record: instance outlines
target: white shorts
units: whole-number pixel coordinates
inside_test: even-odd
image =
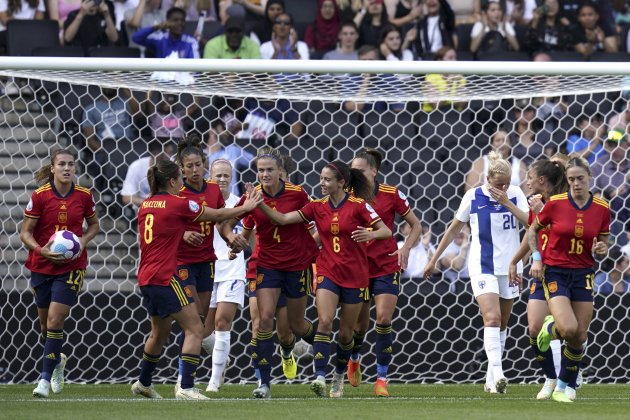
[[[471,284],[473,291],[475,297],[488,293],[494,293],[505,299],[513,299],[519,296],[519,290],[518,285],[512,286],[509,285],[508,275],[501,275],[497,276],[489,274],[480,274],[482,275],[471,276]]]
[[[215,282],[214,284],[209,307],[212,308],[217,308],[217,302],[227,302],[239,304],[239,309],[243,309],[245,290],[245,282],[241,280],[229,280],[231,281]]]

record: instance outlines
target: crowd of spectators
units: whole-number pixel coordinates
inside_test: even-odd
[[[514,53],[536,60],[554,60],[554,53],[575,52],[585,59],[597,52],[628,53],[629,2],[552,0],[290,0],[120,0],[0,0],[0,50],[7,43],[4,30],[9,19],[52,19],[59,22],[61,44],[82,47],[87,55],[95,47],[112,45],[138,47],[144,57],[176,58],[310,60],[438,60],[481,59]],[[589,108],[586,103],[577,111],[568,105],[580,102],[579,98],[547,98],[507,104],[487,102],[477,109],[473,103],[429,102],[410,105],[429,122],[418,129],[419,137],[447,148],[453,140],[455,145],[448,156],[457,169],[465,172],[462,191],[483,183],[488,150],[499,150],[514,166],[512,184],[525,186],[527,166],[536,160],[560,151],[582,155],[592,164],[596,192],[608,199],[617,219],[612,228],[620,249],[627,250],[623,221],[630,219],[630,161],[628,149],[628,101],[622,97],[601,100],[610,104],[609,109]],[[223,103],[200,104],[200,99],[153,92],[141,94],[123,89],[104,88],[101,95],[85,106],[79,125],[82,132],[86,167],[98,191],[115,191],[126,205],[134,205],[147,194],[146,184],[139,176],[152,161],[172,156],[178,140],[193,131],[207,139],[208,161],[223,157],[233,162],[235,179],[248,168],[253,155],[235,144],[236,138],[267,139],[284,126],[284,140],[298,141],[309,135],[300,105],[286,100],[222,99]],[[440,263],[452,285],[465,268],[466,239],[460,237]],[[428,93],[456,93],[468,83],[462,75],[424,75]],[[345,102],[340,107],[344,113],[369,113],[408,113],[410,104]],[[479,155],[465,155],[469,165],[464,168],[454,154],[458,150],[474,150],[461,143],[455,125],[463,123]],[[431,231],[428,227],[415,252],[422,261],[433,250]],[[364,89],[380,80],[367,77],[349,81]],[[421,279],[423,264],[412,266],[407,274]],[[601,291],[622,291],[615,279],[612,286]],[[307,16],[297,13],[301,7],[315,12]],[[441,126],[448,127],[447,135],[438,133]],[[389,83],[400,75],[385,75]],[[617,267],[627,278],[627,268]],[[436,128],[426,136],[425,127]]]

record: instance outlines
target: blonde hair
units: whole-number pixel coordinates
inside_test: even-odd
[[[510,163],[497,151],[492,150],[488,155],[489,162],[487,177],[500,176],[506,176],[511,177],[512,169]]]

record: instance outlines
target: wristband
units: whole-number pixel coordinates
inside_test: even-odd
[[[541,261],[541,255],[539,251],[535,251],[533,252],[532,253],[532,260],[535,261]]]
[[[41,255],[41,253],[42,247],[38,245],[34,250],[35,254],[40,255]]]

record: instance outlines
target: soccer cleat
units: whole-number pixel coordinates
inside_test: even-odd
[[[181,375],[178,375],[176,383],[174,389],[174,394],[177,395],[177,393],[181,387],[181,383],[182,377]]]
[[[286,378],[286,379],[290,380],[294,379],[297,375],[297,364],[292,351],[289,358],[281,357],[282,361],[282,366],[283,372]]]
[[[210,381],[206,389],[206,392],[216,393],[219,392],[220,386],[211,381]]]
[[[548,327],[550,323],[554,322],[554,319],[552,315],[547,315],[545,318],[540,331],[537,337],[537,345],[538,349],[542,352],[546,352],[549,348],[552,337],[548,330]]]
[[[486,383],[484,385],[484,392],[494,394],[498,393],[497,392],[496,387],[493,385]]]
[[[63,389],[64,385],[64,371],[67,360],[67,356],[63,353],[60,353],[60,361],[55,367],[53,371],[50,383],[52,392],[56,394],[60,393]]]
[[[575,401],[576,397],[576,389],[572,388],[567,386],[565,389],[565,394],[571,401]]]
[[[329,396],[331,398],[339,398],[343,397],[344,393],[344,375],[342,372],[341,374],[333,373],[333,376],[330,389]]]
[[[37,387],[33,390],[33,396],[39,398],[48,398],[50,389],[50,384],[47,380],[41,379],[38,383]]]
[[[504,394],[506,393],[507,385],[507,379],[504,377],[502,377],[497,380],[496,379],[495,385],[497,393]]]
[[[568,403],[573,403],[574,401],[569,398],[566,394],[565,391],[554,391],[551,398],[555,401],[559,402]]]
[[[554,391],[557,381],[557,379],[551,379],[547,378],[544,384],[542,389],[538,392],[537,396],[537,400],[546,400],[550,399]]]
[[[136,381],[131,388],[132,394],[136,395],[140,395],[147,398],[152,399],[163,399],[155,390],[152,385],[146,388],[140,381]]]
[[[269,386],[265,384],[262,384],[252,392],[252,396],[257,399],[269,399],[271,398],[271,394]]]
[[[186,389],[180,388],[177,392],[175,396],[177,400],[208,400],[211,399],[205,396],[200,393],[199,389],[194,387]]]
[[[379,378],[376,382],[374,386],[374,392],[376,396],[381,397],[389,397],[389,394],[387,388],[387,384],[386,380]]]
[[[325,380],[323,376],[318,376],[315,380],[311,382],[310,389],[319,397],[324,397],[326,392],[326,384]]]
[[[347,376],[349,384],[354,387],[358,387],[361,383],[362,375],[361,369],[360,360],[356,361],[349,360],[347,368]]]

